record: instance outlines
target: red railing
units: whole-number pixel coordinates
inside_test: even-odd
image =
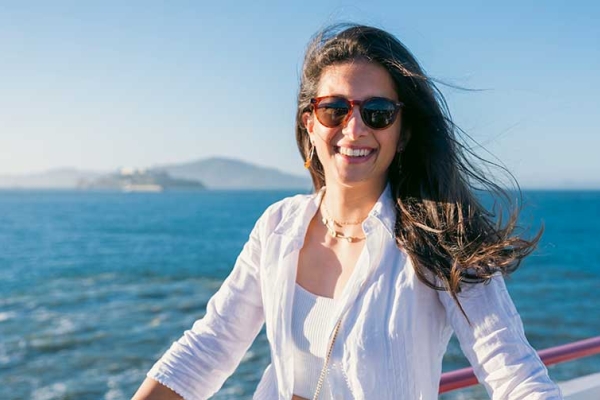
[[[542,350],[538,352],[541,359],[547,366],[597,354],[600,354],[600,336],[588,339]],[[477,384],[478,381],[473,372],[473,368],[465,368],[442,374],[439,391],[440,394],[450,391],[463,388]]]

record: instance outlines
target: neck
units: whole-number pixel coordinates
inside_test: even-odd
[[[327,185],[324,201],[327,209],[331,215],[329,216],[339,222],[356,221],[360,221],[364,220],[375,204],[385,188],[385,183],[380,185],[367,187],[364,185],[351,187],[338,185]]]

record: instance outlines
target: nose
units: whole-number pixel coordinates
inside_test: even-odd
[[[343,125],[342,134],[354,140],[358,139],[359,137],[364,136],[368,134],[368,127],[365,125],[361,115],[359,105],[353,105],[352,112],[348,116]]]

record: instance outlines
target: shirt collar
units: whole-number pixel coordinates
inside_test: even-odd
[[[369,216],[375,217],[383,226],[391,237],[394,238],[395,236],[394,230],[396,222],[395,202],[392,197],[391,188],[390,184],[388,183],[379,198],[370,212]]]
[[[283,218],[275,232],[293,236],[303,241],[305,235],[311,220],[317,212],[326,188],[324,187],[311,196],[307,197],[305,202],[300,206],[296,207]],[[396,215],[394,201],[392,197],[390,184],[388,183],[377,201],[368,215],[367,219],[372,217],[379,221],[391,237],[395,237],[394,229],[396,221]]]
[[[302,195],[296,197],[302,199],[300,203],[284,214],[281,221],[274,232],[280,234],[288,236],[298,240],[302,244],[310,223],[310,222],[318,210],[325,188],[323,188],[310,196]]]

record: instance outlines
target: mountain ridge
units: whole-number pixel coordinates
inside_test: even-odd
[[[178,163],[158,164],[144,169],[148,171],[165,172],[175,179],[180,179],[196,181],[203,185],[208,189],[224,190],[283,189],[310,189],[312,185],[309,177],[305,177],[284,172],[272,167],[262,166],[238,159],[225,157],[211,157]],[[119,169],[108,171],[101,171],[81,170],[74,167],[58,167],[39,172],[24,174],[0,174],[0,189],[81,189],[81,183],[97,180],[110,175],[114,175]]]
[[[175,178],[184,179],[196,179],[205,184],[208,189],[310,189],[312,185],[309,178],[287,173],[272,167],[262,166],[238,159],[223,157],[212,157],[183,163],[157,165],[150,168],[165,171]]]

